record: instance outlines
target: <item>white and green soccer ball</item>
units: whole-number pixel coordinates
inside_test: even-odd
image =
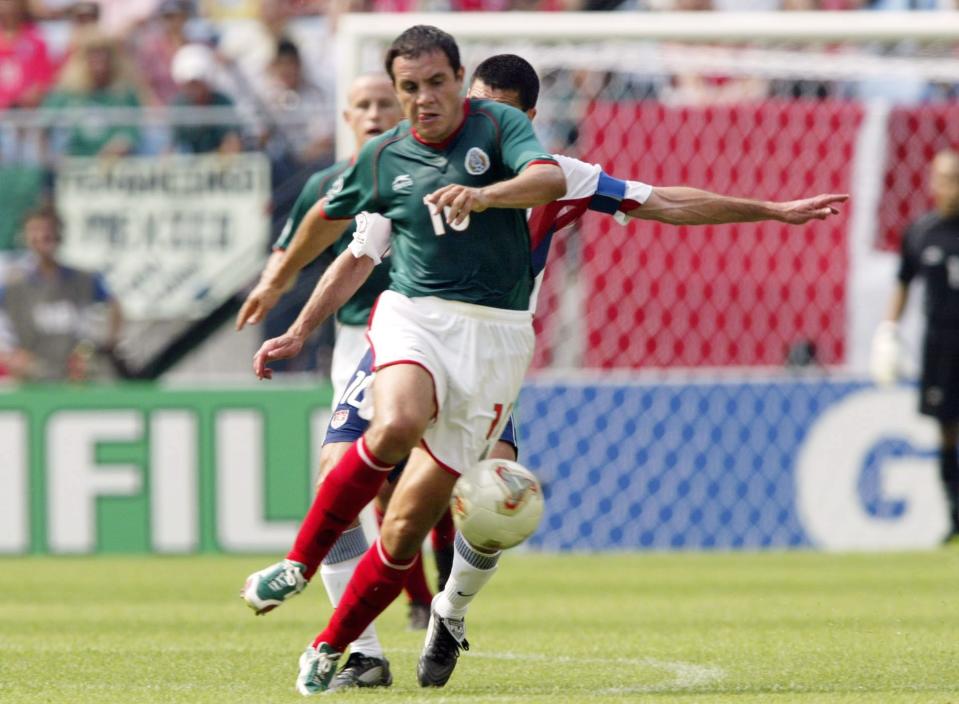
[[[544,507],[542,487],[534,474],[515,461],[488,459],[479,462],[461,476],[454,487],[451,503],[451,509],[455,525],[469,543],[478,548],[497,550],[516,546],[532,535],[540,523]]]

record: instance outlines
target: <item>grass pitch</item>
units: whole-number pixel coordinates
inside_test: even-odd
[[[467,623],[473,650],[464,654],[450,684],[442,690],[420,690],[413,674],[423,633],[405,631],[405,607],[397,603],[379,620],[378,628],[394,670],[394,687],[332,695],[346,701],[549,702],[613,702],[624,701],[702,703],[763,702],[914,702],[959,703],[959,547],[932,552],[890,555],[826,555],[809,553],[558,556],[519,553],[505,556],[499,574],[474,604]],[[20,704],[301,702],[293,687],[298,655],[330,614],[324,591],[318,583],[275,612],[256,619],[236,596],[245,576],[272,559],[212,557],[166,558],[0,558],[0,701]]]

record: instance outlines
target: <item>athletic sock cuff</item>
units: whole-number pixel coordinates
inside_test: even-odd
[[[382,544],[381,540],[377,539],[375,543],[381,562],[388,567],[397,570],[408,570],[416,563],[416,556],[405,561],[398,560],[391,555],[389,553]]]
[[[501,552],[497,552],[494,554],[487,554],[479,552],[472,547],[466,540],[461,533],[457,531],[454,543],[456,552],[470,565],[475,568],[481,570],[489,570],[495,568],[498,562]]]
[[[361,436],[356,445],[360,459],[371,468],[382,471],[391,471],[395,465],[387,463],[376,457],[369,448],[365,440],[365,436]]]
[[[354,559],[363,555],[369,546],[361,525],[344,532],[331,547],[329,552],[323,560],[323,565],[332,565]]]

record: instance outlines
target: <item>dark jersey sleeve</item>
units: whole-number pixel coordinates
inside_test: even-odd
[[[305,184],[293,206],[281,232],[272,248],[283,250],[288,248],[298,227],[307,213],[320,198],[322,185],[324,180],[322,172],[312,175]]]
[[[921,238],[923,230],[917,227],[916,223],[912,223],[906,230],[902,238],[900,264],[897,277],[900,283],[908,285],[918,272],[920,267]]]
[[[505,166],[516,175],[532,163],[546,163],[557,164],[556,160],[540,143],[533,130],[531,121],[520,110],[507,106],[499,106],[501,109],[497,115],[500,125],[500,145],[502,157]]]
[[[382,143],[382,136],[368,142],[361,150],[355,162],[342,176],[342,187],[334,193],[328,193],[323,208],[324,215],[330,219],[349,219],[363,211],[378,212],[378,195],[376,191],[378,185],[375,175],[376,164]]]

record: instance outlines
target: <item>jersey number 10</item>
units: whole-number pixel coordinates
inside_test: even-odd
[[[424,198],[424,202],[429,212],[433,229],[436,236],[442,236],[446,234],[446,225],[456,232],[463,232],[469,227],[470,221],[469,213],[466,217],[459,225],[455,224],[449,223],[449,218],[451,211],[450,206],[445,206],[441,215],[438,208],[431,202]],[[444,216],[446,220],[444,224]]]

